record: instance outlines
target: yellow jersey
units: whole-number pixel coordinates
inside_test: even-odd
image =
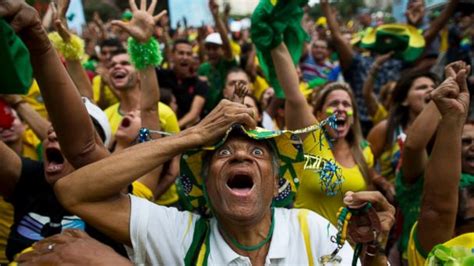
[[[376,113],[375,114],[372,118],[372,121],[374,125],[375,125],[382,121],[383,120],[387,119],[388,115],[388,113],[384,106],[380,104],[378,104]]]
[[[161,125],[162,130],[171,133],[177,133],[180,131],[176,115],[170,107],[163,103],[159,102],[158,104],[159,112],[159,118]],[[109,121],[113,135],[115,134],[124,116],[119,112],[119,108],[120,104],[116,103],[105,110],[106,115]]]
[[[442,244],[436,245],[431,252],[428,253],[423,250],[418,241],[417,236],[417,223],[415,223],[412,228],[409,240],[407,253],[409,266],[420,266],[443,265],[471,265],[474,261],[474,233],[467,233],[456,237]]]
[[[104,99],[101,99],[100,94],[100,89],[102,81],[102,76],[98,75],[94,77],[92,81],[93,97],[94,102],[98,103],[98,102],[102,100],[107,103],[107,106],[110,106],[119,102],[118,98],[115,95],[110,87],[106,85],[104,85]]]
[[[34,110],[36,110],[43,118],[48,119],[48,114],[46,109],[44,103],[40,90],[40,89],[35,79],[33,82],[31,86],[27,95],[23,96],[23,100],[32,106]]]
[[[341,191],[333,196],[328,196],[322,188],[320,181],[320,174],[314,170],[307,169],[303,172],[299,187],[296,195],[295,208],[305,208],[316,212],[328,220],[335,226],[337,222],[336,215],[340,207],[344,206],[343,201],[344,194],[349,191],[360,191],[367,190],[367,184],[357,164],[351,168],[346,168],[335,162],[341,168],[342,176],[344,180],[341,187]],[[322,148],[320,149],[319,137],[320,131],[316,131],[313,135],[308,135],[303,142],[303,147],[307,155],[320,156],[325,159],[335,161],[334,155],[333,155],[326,137],[322,137]],[[372,167],[374,162],[374,157],[369,146],[366,143],[362,150],[368,167]],[[336,177],[333,177],[332,182],[336,182]]]

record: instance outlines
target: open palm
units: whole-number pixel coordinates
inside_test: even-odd
[[[126,22],[117,20],[113,21],[112,24],[120,27],[129,33],[131,37],[142,43],[146,42],[152,37],[154,30],[155,24],[159,21],[162,16],[166,14],[166,11],[163,11],[154,17],[153,14],[157,4],[157,0],[153,0],[147,10],[146,5],[146,0],[140,0],[140,8],[138,8],[134,0],[129,0],[131,10],[133,14],[133,18],[130,22]]]

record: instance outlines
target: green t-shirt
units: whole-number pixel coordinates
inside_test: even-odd
[[[225,86],[225,81],[228,71],[238,65],[235,59],[228,61],[222,58],[214,68],[209,62],[201,64],[198,70],[198,75],[207,77],[209,85],[209,89],[206,98],[206,103],[204,109],[205,114],[209,113],[219,102],[223,97],[223,90]]]

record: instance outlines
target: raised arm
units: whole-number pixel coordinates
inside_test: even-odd
[[[137,65],[135,66],[139,71],[141,95],[140,93],[140,111],[142,127],[154,131],[161,130],[160,120],[158,119],[159,115],[158,103],[160,99],[160,91],[159,84],[155,69],[155,63],[157,64],[161,62],[149,62],[149,64],[142,66]],[[157,41],[152,38],[155,28],[155,24],[166,14],[166,10],[155,16],[153,14],[157,4],[157,0],[153,0],[147,10],[146,5],[142,0],[140,9],[135,8],[134,4],[130,3],[131,10],[133,14],[133,18],[128,24],[121,21],[113,21],[113,24],[119,26],[125,31],[129,33],[131,38],[143,44]],[[154,193],[158,183],[158,179],[163,167],[159,166],[137,180],[147,186]],[[158,134],[150,134],[150,139],[157,139],[161,136]],[[147,55],[135,55],[131,46],[132,51],[131,55],[132,59],[137,56],[141,56],[145,57]]]
[[[329,0],[321,0],[320,2],[323,13],[327,19],[328,26],[331,32],[332,38],[334,40],[339,57],[341,67],[345,70],[349,69],[352,63],[353,59],[355,55],[353,50],[350,44],[345,41],[339,28],[340,28],[336,19],[336,17],[329,4]]]
[[[19,156],[2,141],[0,139],[0,165],[3,165],[0,168],[0,195],[6,198],[8,198],[13,192],[21,174],[21,161]]]
[[[464,123],[469,111],[469,94],[466,79],[471,67],[467,67],[457,72],[455,78],[449,77],[432,93],[432,97],[442,116],[438,129],[434,146],[430,159],[426,168],[421,207],[417,231],[417,237],[422,249],[428,252],[436,245],[445,242],[453,237],[458,204],[458,190],[461,173],[461,137]]]
[[[228,37],[228,32],[224,23],[220,17],[219,16],[219,5],[214,1],[216,0],[209,0],[209,7],[214,20],[217,31],[219,33],[222,40],[223,45],[222,45],[224,53],[224,58],[229,61],[233,59],[233,55],[231,46],[230,41]]]
[[[41,116],[33,107],[23,100],[23,98],[19,95],[4,95],[0,97],[9,103],[10,106],[15,109],[18,114],[22,119],[33,131],[40,140],[43,140],[47,138],[47,133],[50,126],[50,122]]]
[[[375,79],[380,68],[391,56],[394,53],[388,53],[388,54],[377,56],[368,74],[363,86],[363,95],[365,102],[367,106],[370,117],[374,117],[380,104],[374,92]]]
[[[115,239],[123,243],[130,243],[129,231],[130,213],[130,202],[127,196],[121,194],[122,189],[139,177],[144,175],[167,161],[189,149],[213,144],[221,138],[232,124],[240,123],[249,128],[255,128],[256,122],[251,116],[252,110],[242,105],[223,100],[212,112],[197,125],[176,135],[137,145],[95,163],[82,168],[59,180],[54,187],[57,196],[62,205],[71,212],[78,215],[91,225],[99,229]]]
[[[178,122],[181,129],[183,129],[194,124],[198,121],[205,104],[205,98],[201,96],[197,95],[193,98],[193,100],[189,112],[182,117]]]
[[[285,122],[288,129],[293,130],[303,128],[315,124],[317,121],[311,111],[310,107],[307,102],[306,99],[299,89],[299,81],[296,70],[289,52],[286,46],[282,43],[271,51],[271,55],[278,79],[285,93]]]
[[[0,17],[9,17],[11,26],[19,33],[30,52],[32,64],[36,78],[41,89],[42,95],[52,123],[57,133],[62,150],[69,161],[76,169],[90,162],[98,160],[108,155],[108,153],[101,143],[100,137],[95,132],[95,130],[80,96],[73,82],[68,75],[55,50],[52,46],[45,31],[42,27],[38,14],[33,8],[22,1],[7,0],[0,2]]]
[[[438,17],[432,22],[430,26],[423,34],[427,46],[432,43],[432,42],[447,23],[453,14],[456,7],[459,2],[459,0],[450,0],[449,2]]]
[[[415,183],[417,180],[423,173],[428,162],[428,155],[426,148],[436,131],[440,120],[441,114],[433,101],[426,106],[407,131],[407,138],[404,144],[402,167],[404,182],[411,184]],[[446,77],[456,78],[456,73],[462,69],[466,68],[466,63],[459,61],[446,66],[445,71]]]
[[[401,167],[402,167],[404,182],[411,184],[415,183],[418,178],[422,175],[428,160],[428,155],[426,148],[438,126],[440,118],[440,114],[434,102],[430,102],[415,120],[407,132],[407,137],[403,149],[403,158]]]
[[[92,86],[86,72],[81,63],[81,58],[78,57],[81,53],[73,56],[68,54],[68,56],[64,55],[67,65],[67,69],[68,73],[75,84],[81,96],[87,97],[92,100],[93,96]],[[58,0],[59,4],[57,9],[53,1],[51,4],[54,20],[54,24],[53,24],[57,31],[63,42],[68,45],[79,44],[80,41],[78,37],[71,34],[69,31],[67,23],[66,14],[67,10],[69,6],[70,0]],[[82,54],[84,48],[82,46]]]

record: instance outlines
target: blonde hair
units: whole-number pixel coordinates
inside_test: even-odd
[[[315,115],[319,112],[323,112],[322,108],[329,94],[334,91],[339,90],[345,91],[349,96],[351,100],[353,111],[353,123],[351,126],[348,134],[345,138],[348,142],[350,146],[351,152],[357,165],[358,165],[360,170],[367,185],[371,185],[370,171],[364,156],[362,148],[362,144],[364,140],[359,120],[359,116],[353,91],[347,83],[339,82],[335,82],[331,83],[328,83],[318,94],[315,101],[314,110]]]

